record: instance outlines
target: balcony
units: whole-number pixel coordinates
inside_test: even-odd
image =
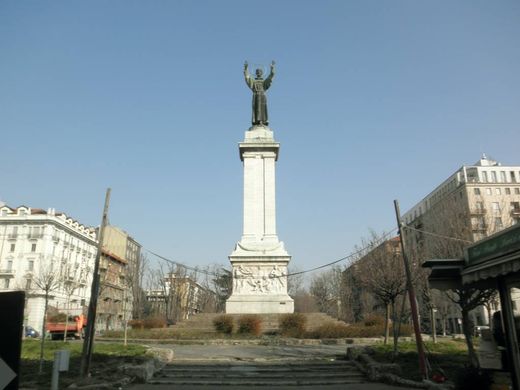
[[[43,238],[43,234],[39,233],[39,234],[30,233],[28,236],[28,239],[39,239]]]
[[[13,276],[14,278],[15,270],[11,269],[0,269],[0,275],[6,276]]]
[[[520,216],[520,208],[512,208],[510,212],[512,216]]]
[[[488,209],[482,208],[473,208],[475,209],[471,209],[470,212],[471,215],[482,215],[486,214],[487,210]]]

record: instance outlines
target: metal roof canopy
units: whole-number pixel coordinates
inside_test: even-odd
[[[442,290],[450,290],[462,287],[461,273],[464,268],[465,262],[463,259],[432,259],[425,261],[422,265],[423,268],[431,268],[432,271],[428,279],[431,288]]]

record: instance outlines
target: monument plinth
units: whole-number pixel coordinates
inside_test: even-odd
[[[287,267],[291,257],[285,250],[283,242],[279,241],[276,230],[275,187],[275,163],[278,157],[279,143],[275,141],[272,130],[264,125],[253,125],[245,134],[244,141],[239,144],[240,157],[243,162],[244,170],[244,185],[243,234],[229,258],[232,265],[233,275],[233,291],[226,303],[226,313],[292,313],[294,309],[294,303],[287,293]]]

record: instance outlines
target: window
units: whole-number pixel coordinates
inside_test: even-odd
[[[505,193],[506,195],[510,195],[511,193],[511,189],[509,188],[505,188]]]
[[[518,194],[516,195],[520,194],[520,188],[515,188],[515,194]]]
[[[10,232],[8,238],[11,239],[16,239],[17,237],[18,232],[18,228],[19,227],[16,226],[12,227],[11,234]]]
[[[491,181],[493,182],[497,182],[497,175],[495,171],[492,171],[491,174]]]
[[[32,280],[30,279],[26,279],[26,290],[30,290],[31,288]]]
[[[474,188],[474,193],[475,195],[480,196],[481,192],[480,194],[480,188]]]
[[[492,209],[494,214],[500,214],[500,206],[498,202],[493,202],[492,205]]]
[[[515,173],[514,171],[510,171],[510,174],[511,182],[514,182],[512,183],[516,182]]]
[[[483,182],[488,182],[488,176],[486,171],[483,171],[482,174],[482,178]]]
[[[31,252],[36,252],[36,243],[32,243],[31,246]]]
[[[496,195],[501,195],[501,188],[495,188],[495,191]]]
[[[510,204],[510,208],[512,212],[520,213],[520,202],[511,202]]]
[[[34,269],[34,260],[28,260],[28,269],[26,270],[30,271],[33,271]]]
[[[486,194],[488,195],[492,195],[492,189],[490,188],[486,188]]]
[[[29,233],[29,238],[32,239],[42,238],[42,228],[39,226],[33,226],[35,227],[31,227]]]
[[[507,181],[506,177],[506,173],[505,171],[501,171],[500,174],[500,176],[501,182],[505,182]]]
[[[4,288],[7,289],[9,288],[10,282],[10,278],[5,278],[4,281]]]
[[[496,217],[495,220],[495,230],[499,230],[503,228],[502,218],[500,217]]]
[[[482,201],[478,201],[477,203],[476,201],[475,208],[476,206],[476,210],[481,211],[484,209],[483,204],[483,202]]]
[[[13,261],[11,260],[10,259],[7,263],[7,269],[8,271],[12,271],[12,269]]]

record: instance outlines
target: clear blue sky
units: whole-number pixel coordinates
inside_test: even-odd
[[[11,206],[54,207],[89,225],[99,225],[105,189],[113,187],[110,222],[123,228],[147,248],[192,265],[225,263],[242,230],[242,167],[236,146],[249,126],[251,95],[242,78],[243,62],[262,63],[277,62],[277,74],[268,96],[271,124],[282,147],[277,167],[278,234],[293,257],[293,265],[301,269],[328,262],[349,253],[370,228],[379,231],[395,227],[392,199],[399,198],[403,213],[461,165],[474,163],[484,151],[504,164],[520,165],[520,4],[517,0],[419,1],[176,1],[6,1],[0,1],[0,99],[1,163],[0,199]]]

